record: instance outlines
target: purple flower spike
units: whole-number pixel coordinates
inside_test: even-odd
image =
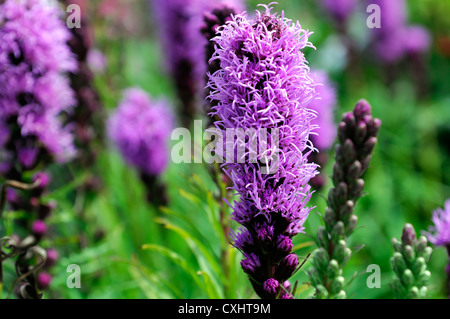
[[[430,227],[427,236],[430,242],[436,245],[441,246],[450,246],[450,199],[445,202],[444,208],[437,208],[434,212],[432,218],[434,225]]]
[[[247,159],[242,163],[226,163],[223,168],[233,184],[232,188],[241,198],[234,205],[232,218],[243,226],[238,235],[234,234],[235,246],[243,252],[245,259],[240,263],[247,274],[257,294],[262,298],[276,298],[278,294],[274,294],[275,282],[284,287],[284,283],[292,274],[298,265],[298,258],[292,253],[292,237],[303,231],[303,225],[311,209],[307,204],[311,195],[309,181],[316,173],[317,165],[306,160],[313,147],[308,137],[315,127],[311,122],[316,116],[307,106],[315,98],[315,86],[302,50],[312,46],[308,39],[310,33],[286,18],[272,13],[270,4],[263,13],[256,10],[256,16],[251,20],[245,12],[235,16],[217,31],[217,35],[213,40],[217,46],[210,62],[218,62],[219,69],[209,76],[208,87],[211,93],[209,97],[213,105],[211,114],[219,119],[214,123],[218,130],[235,129],[278,132],[278,144],[275,138],[270,138],[266,152],[257,154],[255,163]],[[245,137],[237,135],[237,141],[224,145],[241,145],[249,152]],[[266,163],[267,155],[281,154],[276,160]],[[258,149],[265,145],[259,140]]]
[[[73,93],[64,74],[76,70],[76,62],[67,44],[71,34],[61,18],[61,12],[57,6],[46,1],[28,0],[20,1],[6,0],[0,6],[0,130],[3,135],[0,139],[0,146],[5,148],[0,155],[0,166],[3,174],[7,174],[7,170],[14,169],[4,161],[19,162],[24,169],[31,169],[35,167],[38,156],[42,148],[59,162],[67,161],[74,156],[75,150],[72,142],[73,138],[68,126],[64,127],[59,117],[63,113],[67,113],[74,103]]]
[[[115,113],[111,117],[108,124],[109,135],[125,159],[143,173],[154,176],[161,174],[165,168],[168,162],[168,144],[173,125],[173,116],[169,107],[165,101],[153,101],[145,91],[135,88],[124,91],[124,97]]]

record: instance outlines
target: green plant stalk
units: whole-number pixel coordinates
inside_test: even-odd
[[[381,121],[372,118],[370,105],[362,99],[355,107],[353,111],[344,115],[338,130],[338,143],[335,149],[335,161],[332,178],[333,185],[328,194],[327,207],[325,211],[324,219],[325,225],[319,227],[316,239],[317,248],[314,253],[312,260],[313,267],[309,271],[310,282],[315,289],[314,298],[321,299],[325,298],[340,299],[347,298],[344,288],[345,280],[342,275],[342,271],[352,254],[351,250],[347,245],[347,241],[357,225],[357,216],[353,213],[356,202],[361,197],[364,185],[363,175],[368,167],[374,148],[377,142],[377,136]]]

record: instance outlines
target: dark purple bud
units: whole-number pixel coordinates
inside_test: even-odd
[[[357,144],[361,144],[365,140],[367,133],[367,126],[365,122],[361,121],[360,121],[356,127],[355,134],[355,141]]]
[[[361,155],[365,157],[366,156],[372,153],[373,150],[377,142],[377,138],[375,137],[371,137],[366,141],[362,147],[361,151]]]
[[[275,272],[275,277],[280,281],[284,281],[291,277],[291,276],[296,269],[298,267],[299,263],[298,257],[294,254],[290,254],[284,258],[280,263]]]
[[[285,281],[283,284],[284,289],[281,289],[281,290],[280,294],[279,299],[294,299],[294,296],[290,293],[291,291],[291,285],[289,281]]]
[[[342,121],[346,124],[348,128],[354,128],[356,124],[356,122],[354,114],[351,112],[347,112],[349,113],[344,114],[343,119]]]
[[[44,221],[40,220],[35,220],[32,226],[32,233],[37,236],[43,236],[47,231],[47,226]]]
[[[350,166],[348,170],[347,175],[346,177],[348,182],[352,182],[357,179],[362,175],[362,166],[360,162],[358,161],[354,161]]]
[[[46,289],[50,286],[52,279],[51,275],[45,272],[40,272],[38,276],[38,285],[40,289]]]
[[[59,256],[58,252],[54,249],[48,249],[47,252],[47,259],[45,263],[45,267],[47,268],[51,267],[55,264],[59,257]]]
[[[367,115],[370,115],[371,111],[371,107],[369,103],[366,100],[362,99],[357,104],[354,109],[354,113],[355,117],[360,118],[362,118]]]
[[[279,282],[275,279],[273,278],[269,278],[263,283],[263,287],[264,291],[267,295],[268,298],[274,298],[277,296],[280,286]]]
[[[338,130],[338,134],[339,142],[343,144],[347,136],[347,124],[343,121],[339,123]]]
[[[377,136],[379,130],[381,126],[381,120],[377,118],[376,118],[371,121],[370,125],[368,125],[368,130],[367,132],[368,136]]]
[[[342,150],[344,159],[343,159],[346,164],[353,162],[356,158],[357,154],[354,143],[349,139],[346,139],[343,145],[343,146]]]
[[[262,227],[257,229],[257,235],[258,241],[259,241],[264,244],[271,244],[273,239],[274,233],[274,227],[272,226],[263,225]]]
[[[282,235],[281,234],[278,238],[277,245],[276,247],[278,251],[280,251],[284,253],[288,253],[292,250],[293,246],[292,239],[286,236]]]
[[[241,266],[244,271],[245,272],[250,275],[254,275],[258,269],[261,265],[260,262],[259,257],[252,253],[248,254],[244,253],[245,258],[241,262]]]
[[[408,223],[404,225],[402,236],[401,238],[403,245],[413,245],[414,242],[416,238],[416,233],[412,225]]]
[[[357,180],[355,184],[352,185],[352,188],[350,194],[350,198],[357,199],[362,195],[362,193],[364,186],[364,180],[360,178],[360,179]]]
[[[341,166],[337,163],[334,163],[333,168],[333,181],[334,185],[338,185],[340,181],[344,180],[344,173]]]
[[[39,184],[37,188],[42,190],[48,187],[50,183],[50,177],[47,173],[43,172],[38,172],[40,173],[36,173],[33,178],[33,182],[35,182],[39,180]]]
[[[344,182],[340,182],[336,189],[336,196],[339,202],[340,203],[344,203],[346,200],[348,195],[348,191],[347,184]]]

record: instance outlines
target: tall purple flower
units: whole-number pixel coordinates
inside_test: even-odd
[[[436,245],[441,246],[446,246],[450,247],[450,199],[444,203],[444,209],[438,208],[434,211],[432,218],[434,225],[430,227],[427,236],[430,242]]]
[[[185,125],[189,125],[189,122],[199,110],[196,106],[198,98],[204,86],[204,75],[206,71],[206,64],[204,60],[204,46],[207,44],[200,30],[202,26],[203,14],[225,4],[230,6],[239,10],[244,9],[241,0],[222,0],[218,1],[200,0],[152,0],[154,13],[160,33],[160,37],[167,67],[173,79],[177,94],[181,102],[182,108],[182,117]]]
[[[58,7],[46,1],[30,0],[21,1],[7,0],[0,7],[0,129],[3,133],[0,142],[3,148],[0,157],[0,165],[3,171],[13,169],[8,166],[8,161],[12,160],[21,164],[23,169],[31,169],[36,163],[38,156],[44,152],[58,161],[65,161],[71,158],[75,152],[72,142],[73,138],[68,126],[63,125],[60,118],[61,114],[68,112],[74,103],[74,97],[65,73],[76,69],[76,62],[67,44],[70,37],[70,32],[61,19],[61,12]]]
[[[314,97],[314,86],[302,49],[312,46],[308,39],[310,33],[282,15],[272,14],[270,4],[263,13],[256,11],[256,16],[251,20],[245,12],[236,16],[218,31],[218,35],[214,40],[217,47],[212,59],[220,61],[220,69],[210,76],[208,85],[211,90],[210,99],[216,102],[211,115],[216,115],[221,119],[214,123],[219,131],[229,129],[259,132],[266,130],[278,133],[278,138],[268,137],[267,150],[256,155],[256,161],[247,160],[242,163],[225,163],[225,171],[233,183],[233,188],[241,199],[234,204],[233,219],[243,226],[236,234],[232,234],[235,240],[234,244],[244,255],[241,265],[248,276],[257,294],[263,298],[292,298],[288,281],[299,265],[298,257],[292,253],[292,237],[304,230],[303,225],[311,208],[306,206],[311,195],[308,182],[316,173],[316,165],[306,161],[312,147],[309,136],[314,127],[310,121],[316,116],[306,107]],[[236,143],[230,143],[242,147],[249,151],[245,136],[238,135]],[[278,160],[267,161],[266,158],[275,155]],[[258,141],[258,149],[263,146],[262,141]]]
[[[124,97],[115,113],[111,117],[108,124],[108,129],[110,137],[126,160],[140,171],[149,175],[157,175],[163,172],[168,162],[168,143],[173,125],[173,119],[170,109],[165,101],[153,101],[145,91],[137,88],[133,88],[124,91]]]

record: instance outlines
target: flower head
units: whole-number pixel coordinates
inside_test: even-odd
[[[168,142],[173,124],[173,117],[169,107],[165,101],[153,101],[146,92],[136,88],[132,88],[124,91],[124,97],[115,113],[111,117],[108,124],[109,136],[127,161],[136,167],[142,172],[151,175],[159,175],[165,168],[168,161]]]
[[[430,242],[436,245],[445,246],[450,246],[450,199],[445,202],[443,209],[437,208],[434,212],[432,218],[434,225],[430,227],[427,236]]]
[[[0,115],[1,119],[0,127],[9,127],[9,138],[15,142],[8,145],[9,156],[19,153],[19,161],[26,168],[32,167],[42,145],[47,153],[53,156],[57,161],[66,161],[74,155],[73,138],[68,126],[64,126],[59,118],[62,113],[69,111],[74,102],[73,93],[66,78],[64,73],[76,70],[76,61],[72,55],[67,43],[70,37],[69,31],[61,19],[61,12],[57,6],[46,1],[28,0],[21,1],[7,0],[0,7]],[[11,136],[18,129],[18,136]],[[0,143],[7,143],[0,138]]]
[[[234,16],[226,25],[219,28],[217,37],[212,40],[216,42],[216,50],[212,58],[220,63],[220,69],[210,76],[208,86],[212,92],[208,98],[215,102],[210,115],[220,118],[215,123],[217,129],[253,132],[271,131],[265,143],[262,139],[257,142],[259,151],[253,161],[249,159],[225,164],[225,171],[233,183],[233,188],[241,199],[234,204],[233,219],[245,227],[236,237],[235,246],[243,251],[246,258],[241,264],[244,270],[249,276],[258,295],[265,298],[275,298],[274,294],[268,297],[268,292],[275,291],[275,280],[281,286],[286,279],[290,277],[298,264],[289,254],[292,244],[287,239],[303,231],[303,225],[311,209],[306,206],[311,194],[308,182],[316,173],[316,164],[306,162],[312,147],[309,136],[315,127],[311,122],[316,116],[307,106],[315,97],[314,83],[310,76],[309,68],[301,50],[312,46],[308,39],[310,33],[282,15],[272,14],[270,4],[263,13],[258,11],[252,20],[244,13]],[[236,141],[226,141],[227,152],[235,152],[228,145],[243,147],[247,158],[250,152],[247,134],[237,134]]]

